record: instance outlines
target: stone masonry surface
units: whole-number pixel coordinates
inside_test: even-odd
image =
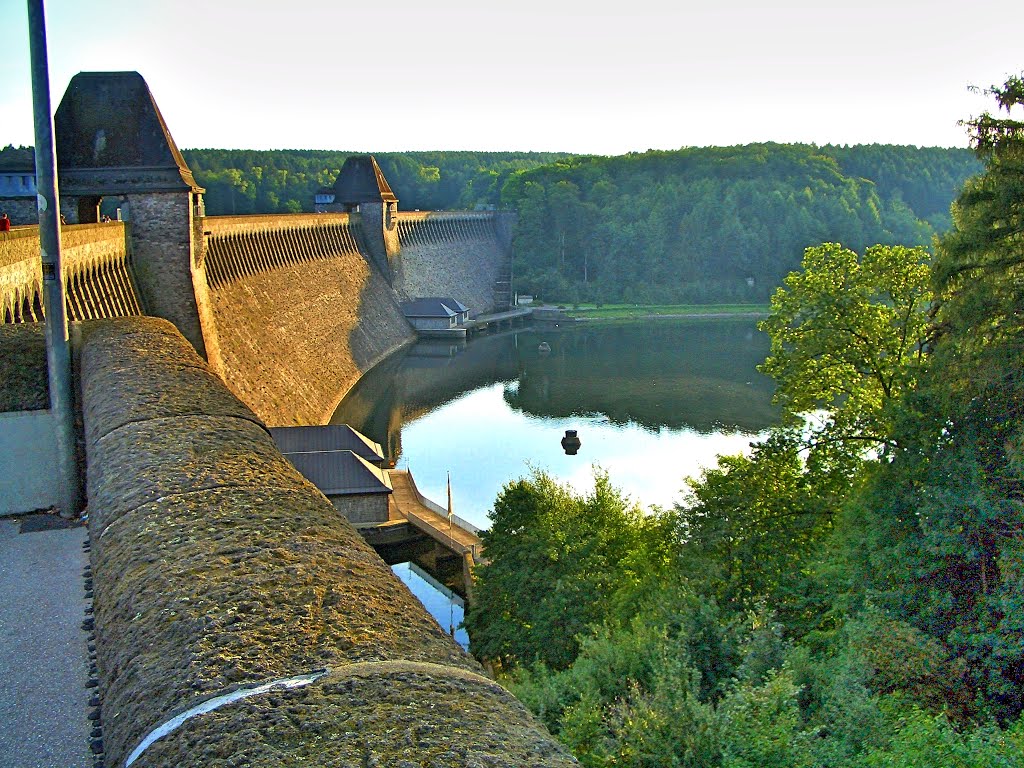
[[[359,253],[340,253],[330,259],[305,262],[254,274],[211,291],[211,300],[218,333],[224,378],[230,388],[270,426],[327,423],[341,398],[371,366],[415,337],[384,278]]]
[[[0,325],[0,383],[0,413],[25,410],[43,410],[49,408],[49,396],[46,351],[45,328],[41,322],[15,325]]]
[[[400,214],[398,230],[401,238],[397,287],[410,298],[423,297],[453,297],[469,308],[472,316],[493,311],[495,283],[503,269],[507,269],[508,253],[502,246],[492,218],[462,214],[417,214],[413,212]]]
[[[94,579],[96,641],[107,765],[120,766],[151,729],[204,700],[249,685],[325,669],[329,673],[306,688],[261,695],[194,718],[147,749],[134,765],[151,767],[340,765],[417,766],[565,766],[574,762],[507,692],[481,676],[481,669],[443,631],[328,501],[281,457],[259,419],[229,393],[170,324],[150,317],[88,322],[83,328],[82,381],[88,454],[89,521]]]

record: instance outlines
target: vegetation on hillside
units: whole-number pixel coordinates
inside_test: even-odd
[[[198,183],[207,190],[205,198],[208,215],[313,212],[315,192],[333,184],[346,158],[356,152],[317,150],[247,150],[192,149],[181,151]],[[565,156],[557,153],[469,152],[439,152],[377,153],[375,157],[404,210],[460,210],[499,205],[502,186],[512,174],[552,162]]]
[[[1010,117],[985,115],[969,123],[985,173],[967,182],[953,209],[954,229],[940,238],[936,253],[892,243],[853,248],[831,242],[806,248],[802,263],[773,294],[770,317],[761,323],[773,342],[763,370],[775,377],[784,420],[745,455],[722,457],[718,466],[689,481],[689,493],[676,508],[642,514],[619,495],[611,478],[598,474],[593,492],[580,496],[540,472],[506,485],[494,505],[494,525],[484,536],[490,562],[482,567],[467,623],[475,651],[497,662],[507,683],[588,766],[858,767],[1024,766],[1024,368],[1024,292],[1024,122],[1012,119],[1024,104],[1024,80],[1014,77],[990,92]]]
[[[555,300],[654,303],[765,301],[784,276],[797,267],[803,248],[831,240],[859,251],[871,244],[922,246],[950,225],[948,209],[964,180],[981,169],[969,150],[885,146],[819,147],[804,145],[761,144],[721,148],[694,148],[610,157],[573,157],[513,176],[505,186],[501,201],[519,212],[519,221],[514,246],[517,289]]]

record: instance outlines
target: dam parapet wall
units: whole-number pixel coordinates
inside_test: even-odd
[[[107,764],[145,767],[229,764],[276,767],[307,761],[335,765],[409,765],[567,766],[577,764],[508,692],[483,676],[480,667],[445,633],[331,504],[280,455],[260,419],[231,393],[170,324],[150,317],[93,322],[84,327],[81,372],[87,457],[97,663]]]
[[[130,243],[127,224],[120,222],[108,223],[65,226],[61,228],[61,250],[68,316],[70,320],[95,319],[142,314],[130,262]],[[35,322],[43,320],[43,287],[38,226],[17,227],[0,238],[0,311],[3,323]]]

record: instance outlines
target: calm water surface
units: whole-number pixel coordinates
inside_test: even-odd
[[[681,496],[685,478],[714,465],[717,455],[745,451],[753,437],[776,421],[777,413],[770,403],[772,384],[755,369],[768,352],[768,341],[751,320],[706,319],[621,325],[586,325],[550,331],[530,330],[477,338],[460,345],[426,340],[391,357],[367,374],[340,405],[331,422],[350,424],[381,444],[398,467],[410,468],[422,493],[445,506],[447,477],[450,472],[455,513],[481,527],[489,526],[488,513],[502,486],[537,467],[584,492],[592,486],[594,465],[608,471],[613,483],[641,505],[668,507]],[[583,445],[576,456],[565,456],[559,442],[566,429],[576,429]],[[543,341],[551,348],[545,355],[538,347]]]

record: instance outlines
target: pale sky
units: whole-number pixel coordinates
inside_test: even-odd
[[[138,70],[148,82],[179,148],[330,149],[359,151],[460,150],[556,151],[603,154],[764,141],[849,144],[874,142],[928,146],[968,146],[965,131],[956,122],[994,107],[990,98],[969,93],[968,86],[1002,84],[1008,74],[1024,72],[1024,3],[1017,0],[863,0],[859,2],[723,0],[607,3],[600,0],[380,2],[229,0],[144,0],[107,4],[74,0],[46,0],[52,107],[57,107],[71,77],[79,71]],[[33,144],[26,3],[21,0],[0,0],[0,144]]]

